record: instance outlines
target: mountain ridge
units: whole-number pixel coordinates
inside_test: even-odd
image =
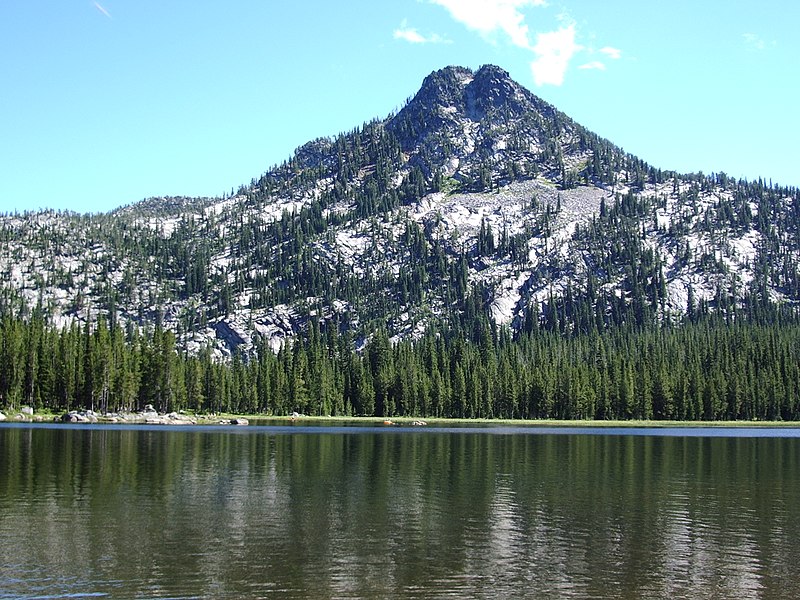
[[[106,319],[135,327],[162,326],[175,332],[181,346],[193,353],[208,347],[220,358],[264,344],[276,350],[315,321],[351,331],[359,344],[383,327],[396,339],[420,336],[432,323],[444,323],[468,331],[487,324],[517,332],[539,325],[571,332],[629,324],[679,322],[697,311],[750,312],[765,302],[794,307],[798,301],[798,190],[716,176],[684,175],[657,169],[592,133],[514,81],[499,67],[488,65],[476,70],[450,66],[426,76],[418,92],[396,113],[331,138],[318,138],[299,147],[291,158],[223,199],[154,198],[96,216],[43,212],[0,217],[0,311],[28,316],[36,309],[57,325]]]

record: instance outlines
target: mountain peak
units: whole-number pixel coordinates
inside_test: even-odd
[[[476,82],[481,86],[486,86],[499,89],[517,85],[510,76],[508,72],[496,65],[488,64],[480,67],[474,76],[474,82]]]
[[[470,69],[456,66],[450,66],[433,72],[424,79],[420,89],[409,103],[404,111],[411,106],[411,110],[434,112],[443,107],[458,106],[463,93],[464,87],[474,80],[474,74]]]
[[[419,91],[402,110],[388,121],[386,126],[399,140],[404,152],[412,156],[412,165],[417,166],[428,176],[438,171],[462,181],[472,178],[481,165],[501,168],[513,162],[520,166],[527,164],[526,173],[536,172],[542,148],[560,136],[569,120],[566,116],[559,118],[558,111],[512,79],[507,71],[495,65],[484,65],[475,72],[465,67],[451,66],[435,71],[425,78]],[[558,166],[547,164],[546,170]]]
[[[430,111],[443,107],[465,109],[474,106],[475,102],[480,100],[489,101],[506,100],[514,95],[521,87],[511,79],[508,72],[495,65],[484,65],[476,72],[464,67],[456,66],[449,66],[433,72],[425,78],[419,91],[409,103],[415,109]]]

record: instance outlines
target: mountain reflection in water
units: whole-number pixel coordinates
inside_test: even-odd
[[[88,596],[185,598],[292,597],[298,598],[385,597],[666,597],[800,596],[799,550],[794,541],[800,537],[800,442],[797,430],[657,430],[447,429],[265,427],[235,428],[77,427],[2,426],[0,434],[0,598]]]

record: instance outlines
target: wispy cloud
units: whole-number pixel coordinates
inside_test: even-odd
[[[426,36],[419,33],[417,29],[412,27],[409,27],[405,19],[401,24],[400,28],[396,29],[393,33],[394,40],[395,39],[403,40],[413,44],[426,44],[431,43],[435,44],[448,43],[451,41],[435,33]]]
[[[530,48],[529,29],[525,21],[525,17],[521,11],[524,7],[546,6],[546,0],[429,0],[434,4],[440,5],[448,10],[453,18],[469,28],[487,36],[499,32],[505,33],[514,45],[524,48]]]
[[[562,85],[570,60],[583,47],[576,43],[575,25],[571,24],[555,31],[537,34],[537,41],[533,49],[538,58],[530,64],[536,86],[548,84],[558,86]]]
[[[622,50],[613,47],[607,46],[598,50],[588,49],[588,54],[591,56],[595,55],[599,53],[609,60],[619,60],[622,55]],[[594,59],[578,66],[578,69],[585,70],[594,70],[605,71],[607,67],[606,63],[601,60]]]
[[[747,47],[752,50],[763,51],[770,47],[776,46],[777,44],[774,40],[770,42],[766,41],[758,35],[753,33],[744,33],[742,36]]]
[[[606,55],[610,59],[617,60],[621,58],[622,52],[621,50],[613,47],[607,46],[600,49],[599,52]]]
[[[600,70],[602,71],[606,70],[606,66],[603,62],[599,61],[592,61],[581,65],[577,68],[584,70]]]
[[[96,9],[108,18],[112,19],[111,15],[102,5],[95,1],[93,3]]]

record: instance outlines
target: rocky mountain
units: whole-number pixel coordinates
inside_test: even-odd
[[[652,322],[677,322],[711,310],[731,317],[797,304],[800,294],[800,191],[761,182],[736,181],[723,174],[678,174],[657,169],[585,129],[514,81],[496,65],[474,71],[452,66],[428,75],[418,93],[396,114],[369,122],[337,137],[316,139],[297,149],[292,157],[225,198],[152,198],[106,214],[88,215],[48,211],[0,216],[0,312],[23,316],[37,310],[58,325],[101,318],[128,326],[151,327],[156,323],[175,332],[180,345],[192,353],[209,346],[220,358],[265,342],[275,349],[314,322],[348,331],[357,345],[380,327],[396,338],[417,337],[435,322],[476,336],[485,327],[553,328],[568,332]]]

